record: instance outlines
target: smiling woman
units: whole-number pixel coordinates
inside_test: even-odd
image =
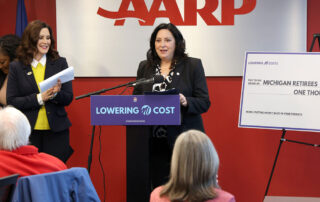
[[[179,92],[181,116],[181,126],[154,126],[152,129],[150,149],[150,163],[151,183],[150,187],[154,188],[163,184],[168,180],[170,165],[170,159],[174,143],[179,134],[189,129],[196,129],[204,132],[204,126],[202,120],[201,114],[206,112],[210,106],[208,90],[203,67],[200,59],[189,57],[185,52],[185,41],[181,33],[176,26],[170,23],[162,23],[155,28],[151,35],[150,42],[150,47],[147,53],[147,60],[141,61],[137,71],[137,80],[144,78],[148,78],[162,75],[164,78],[162,82],[158,83],[135,86],[133,94],[143,94],[148,91],[157,92],[166,92],[174,90]],[[154,108],[153,113],[167,114],[174,111],[168,108]]]
[[[73,151],[69,144],[69,128],[71,125],[64,107],[68,105],[72,102],[73,96],[72,85],[71,81],[63,84],[59,81],[52,88],[40,93],[39,84],[40,82],[69,67],[68,66],[66,59],[59,56],[58,52],[54,49],[55,42],[51,27],[44,22],[37,20],[29,23],[22,36],[22,40],[17,52],[18,56],[18,60],[10,64],[10,70],[8,78],[7,99],[8,104],[12,105],[24,113],[27,117],[32,128],[32,133],[30,137],[30,143],[38,147],[40,152],[44,152],[55,156],[66,162],[71,155]]]
[[[0,107],[4,105],[6,105],[6,99],[7,79],[7,75],[9,71],[9,63],[12,61],[16,59],[16,50],[20,43],[20,39],[18,36],[9,34],[11,35],[6,35],[1,38],[0,39]]]
[[[4,54],[5,53],[0,52],[0,68],[2,72],[3,73],[7,74],[9,70],[9,66],[10,60],[9,56]]]
[[[37,43],[37,51],[34,57],[38,62],[43,56],[43,55],[47,54],[51,43],[50,33],[48,28],[43,28],[40,30],[39,39]]]

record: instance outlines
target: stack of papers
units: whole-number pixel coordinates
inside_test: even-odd
[[[72,67],[68,67],[68,68],[50,77],[39,83],[40,88],[40,92],[43,92],[51,88],[57,84],[59,78],[61,82],[61,83],[65,83],[69,81],[74,80],[74,68]]]

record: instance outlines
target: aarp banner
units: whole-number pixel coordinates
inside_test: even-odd
[[[58,49],[61,55],[67,58],[69,65],[76,67],[75,75],[79,77],[95,77],[112,76],[119,77],[136,76],[137,67],[140,61],[146,59],[146,53],[149,47],[149,40],[154,27],[163,22],[170,22],[176,25],[182,33],[186,41],[186,49],[189,56],[201,58],[205,69],[206,76],[242,76],[245,51],[270,51],[303,52],[306,48],[306,11],[307,0],[178,0],[56,0],[57,20],[57,33]]]

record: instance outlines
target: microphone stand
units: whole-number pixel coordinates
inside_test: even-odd
[[[97,95],[111,90],[126,86],[132,86],[138,81],[140,81],[141,80],[137,80],[137,81],[129,82],[125,84],[123,84],[113,87],[105,89],[102,89],[98,91],[96,91],[82,95],[78,96],[75,98],[76,100],[91,96],[92,95]],[[90,148],[88,158],[88,168],[87,168],[89,175],[90,173],[90,171],[92,159],[92,154],[94,138],[95,129],[95,125],[93,125],[92,128],[92,132]]]
[[[132,81],[134,82],[129,82],[125,84],[123,84],[113,87],[105,89],[102,89],[98,91],[96,91],[86,94],[78,96],[75,98],[76,100],[91,96],[92,95],[97,95],[111,90],[126,86],[130,86],[137,82],[138,81]]]

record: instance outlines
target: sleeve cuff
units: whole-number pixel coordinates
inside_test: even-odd
[[[39,105],[44,105],[44,103],[42,99],[41,93],[39,93],[38,95],[37,93],[37,98]]]

